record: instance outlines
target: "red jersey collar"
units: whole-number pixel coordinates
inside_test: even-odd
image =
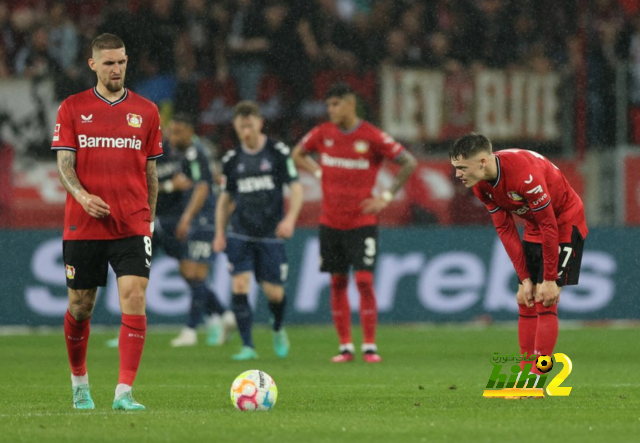
[[[498,174],[496,179],[494,182],[490,183],[493,188],[496,188],[501,178],[501,167],[500,163],[499,156],[496,155],[495,158],[496,156],[497,175]]]
[[[128,89],[124,87],[124,92],[123,96],[119,99],[113,102],[110,101],[104,97],[97,91],[97,87],[93,87],[93,91],[97,98],[98,98],[111,106],[114,106],[124,101],[128,96]]]

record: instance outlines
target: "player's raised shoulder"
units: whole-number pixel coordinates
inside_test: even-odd
[[[231,161],[237,154],[236,150],[234,149],[230,150],[222,157],[222,163],[227,163]]]
[[[141,102],[143,106],[153,108],[151,109],[155,109],[156,112],[159,112],[158,109],[157,105],[152,101],[134,92],[127,88],[126,90],[126,94],[133,100],[131,101],[139,101]]]
[[[291,151],[290,147],[283,142],[281,141],[276,140],[272,140],[273,144],[272,145],[274,150],[284,156],[289,156],[291,152]]]

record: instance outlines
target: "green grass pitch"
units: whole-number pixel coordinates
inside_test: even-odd
[[[335,333],[330,326],[300,326],[288,328],[293,347],[289,359],[279,361],[272,353],[270,332],[262,327],[255,330],[260,360],[250,363],[232,362],[229,357],[240,347],[237,335],[226,346],[214,349],[203,344],[190,348],[172,349],[167,345],[173,334],[151,330],[134,390],[136,399],[147,406],[147,413],[116,413],[110,409],[117,377],[118,352],[103,345],[112,334],[92,332],[88,356],[88,368],[96,410],[76,412],[72,407],[68,364],[62,331],[51,334],[12,335],[0,336],[0,442],[281,442],[516,442],[539,440],[571,442],[637,442],[640,434],[640,355],[638,351],[638,329],[562,329],[556,351],[569,355],[574,369],[563,385],[574,387],[570,396],[518,401],[482,398],[482,393],[492,369],[490,360],[494,352],[505,353],[517,352],[517,332],[514,326],[479,328],[456,326],[381,326],[377,339],[384,362],[377,365],[364,364],[359,355],[353,363],[338,365],[329,363],[337,348]],[[264,370],[275,379],[279,392],[277,404],[272,412],[238,412],[229,401],[229,388],[236,375],[253,368]],[[559,372],[559,363],[550,374]]]

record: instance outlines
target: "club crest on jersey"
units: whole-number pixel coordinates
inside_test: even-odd
[[[260,171],[264,172],[271,171],[272,167],[271,163],[266,159],[262,159],[261,163],[260,164]]]
[[[362,154],[366,153],[369,149],[369,145],[367,141],[359,140],[354,143],[354,148],[357,153]]]
[[[60,125],[61,124],[56,124],[55,127],[53,137],[53,141],[59,141]]]
[[[515,201],[519,201],[523,200],[523,197],[513,191],[508,191],[507,194],[507,196],[511,199]]]
[[[129,126],[137,128],[140,128],[142,124],[142,116],[136,114],[128,113],[126,117],[128,122]]]
[[[334,147],[333,146],[334,144],[334,140],[330,139],[324,139],[324,145],[328,148]]]
[[[71,280],[74,279],[75,273],[75,269],[74,267],[70,265],[66,265],[66,277]]]

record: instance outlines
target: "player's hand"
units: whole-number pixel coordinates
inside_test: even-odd
[[[216,235],[213,242],[213,248],[214,252],[218,253],[223,252],[226,248],[226,238],[224,234],[220,235],[216,234]]]
[[[538,302],[542,302],[544,307],[549,307],[557,303],[559,299],[560,289],[555,281],[549,281],[545,280],[539,287],[536,292],[535,299]]]
[[[390,203],[379,197],[375,197],[374,198],[370,198],[363,200],[360,204],[361,209],[364,214],[377,214],[387,207]]]
[[[295,229],[295,223],[285,218],[277,225],[275,233],[278,238],[288,239],[292,237]]]
[[[184,191],[189,189],[193,186],[193,182],[183,173],[177,173],[172,179],[173,186],[176,191]]]
[[[518,290],[517,299],[518,304],[524,304],[528,307],[533,307],[535,302],[533,291],[533,284],[531,278],[525,278],[521,284],[522,288]]]
[[[191,221],[189,218],[185,217],[181,217],[178,224],[176,228],[176,238],[180,241],[185,241],[188,235],[189,229],[190,229]]]
[[[87,193],[83,190],[79,196],[78,201],[89,215],[95,218],[103,218],[110,215],[110,206],[106,203],[98,196]]]

